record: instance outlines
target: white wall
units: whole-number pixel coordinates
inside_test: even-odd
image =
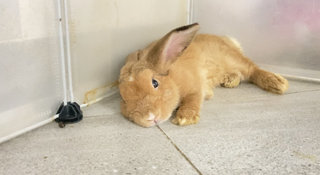
[[[193,21],[199,22],[201,26],[201,32],[232,36],[238,39],[242,45],[247,56],[260,63],[276,65],[286,67],[307,69],[320,71],[320,1],[314,0],[303,1],[299,0],[245,0],[241,1],[227,0],[194,0],[194,12]],[[320,74],[318,73],[318,78],[320,78]]]
[[[58,34],[56,8],[55,0],[48,1],[38,0],[0,0],[0,97],[1,101],[0,106],[0,142],[3,137],[14,132],[44,120],[51,116],[53,116],[62,100],[61,78]]]
[[[7,138],[11,135],[33,125],[46,120],[53,116],[63,99],[62,77],[61,71],[57,0],[0,0],[0,97],[1,101],[0,108],[0,142]],[[120,67],[124,64],[125,58],[130,52],[145,46],[150,42],[160,37],[173,28],[187,23],[188,0],[93,0],[87,1],[67,0],[68,4],[71,52],[72,72],[75,101],[82,104],[86,92],[95,88],[110,84],[118,79]],[[93,94],[90,101],[102,94]]]
[[[160,37],[170,30],[178,26],[187,24],[188,0],[95,0],[87,1],[69,0],[71,51],[73,74],[73,83],[76,101],[83,102],[85,93],[90,90],[110,84],[118,79],[119,71],[125,60],[125,58],[129,53],[145,46],[150,42]]]

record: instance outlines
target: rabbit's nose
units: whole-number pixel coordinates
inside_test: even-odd
[[[147,121],[152,122],[155,124],[158,124],[158,120],[156,116],[154,115],[155,114],[150,112],[148,116]]]
[[[154,114],[150,112],[149,111],[148,119],[146,120],[151,121],[152,121],[156,118]]]

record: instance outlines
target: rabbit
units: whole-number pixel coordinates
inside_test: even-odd
[[[244,55],[239,44],[235,39],[207,34],[196,34],[200,27],[198,23],[195,23],[174,29],[158,40],[153,42],[145,48],[134,52],[128,55],[125,65],[121,68],[119,80],[119,88],[121,99],[120,105],[122,115],[139,125],[143,127],[150,127],[161,123],[169,119],[175,110],[175,116],[170,122],[180,126],[195,124],[199,121],[200,108],[204,100],[207,100],[213,97],[213,88],[219,85],[228,88],[232,88],[238,86],[241,80],[248,80],[263,89],[278,94],[283,94],[288,88],[288,81],[280,75],[266,71],[261,69]]]

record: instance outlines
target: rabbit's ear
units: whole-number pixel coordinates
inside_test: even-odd
[[[155,69],[160,73],[165,74],[170,67],[170,66],[173,62],[177,60],[177,59],[189,45],[194,37],[196,33],[199,29],[199,24],[195,23],[190,25],[180,27],[171,31],[156,43],[156,45],[151,49],[149,53],[148,62],[152,64],[154,68]]]

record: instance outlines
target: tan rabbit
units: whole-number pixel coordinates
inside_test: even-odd
[[[160,123],[169,119],[174,110],[178,108],[176,115],[172,122],[178,125],[188,125],[197,123],[199,119],[200,108],[204,99],[210,99],[213,95],[213,88],[219,85],[224,87],[231,88],[238,86],[241,80],[249,80],[261,88],[274,93],[281,94],[287,90],[288,86],[288,81],[281,76],[261,69],[251,61],[243,55],[240,46],[235,40],[225,37],[203,34],[195,35],[199,28],[199,24],[195,24],[184,26],[173,30],[159,40],[152,43],[142,50],[139,50],[129,55],[127,59],[126,64],[122,67],[119,80],[119,88],[122,99],[121,104],[121,111],[124,116],[136,123],[144,127],[149,127]]]

